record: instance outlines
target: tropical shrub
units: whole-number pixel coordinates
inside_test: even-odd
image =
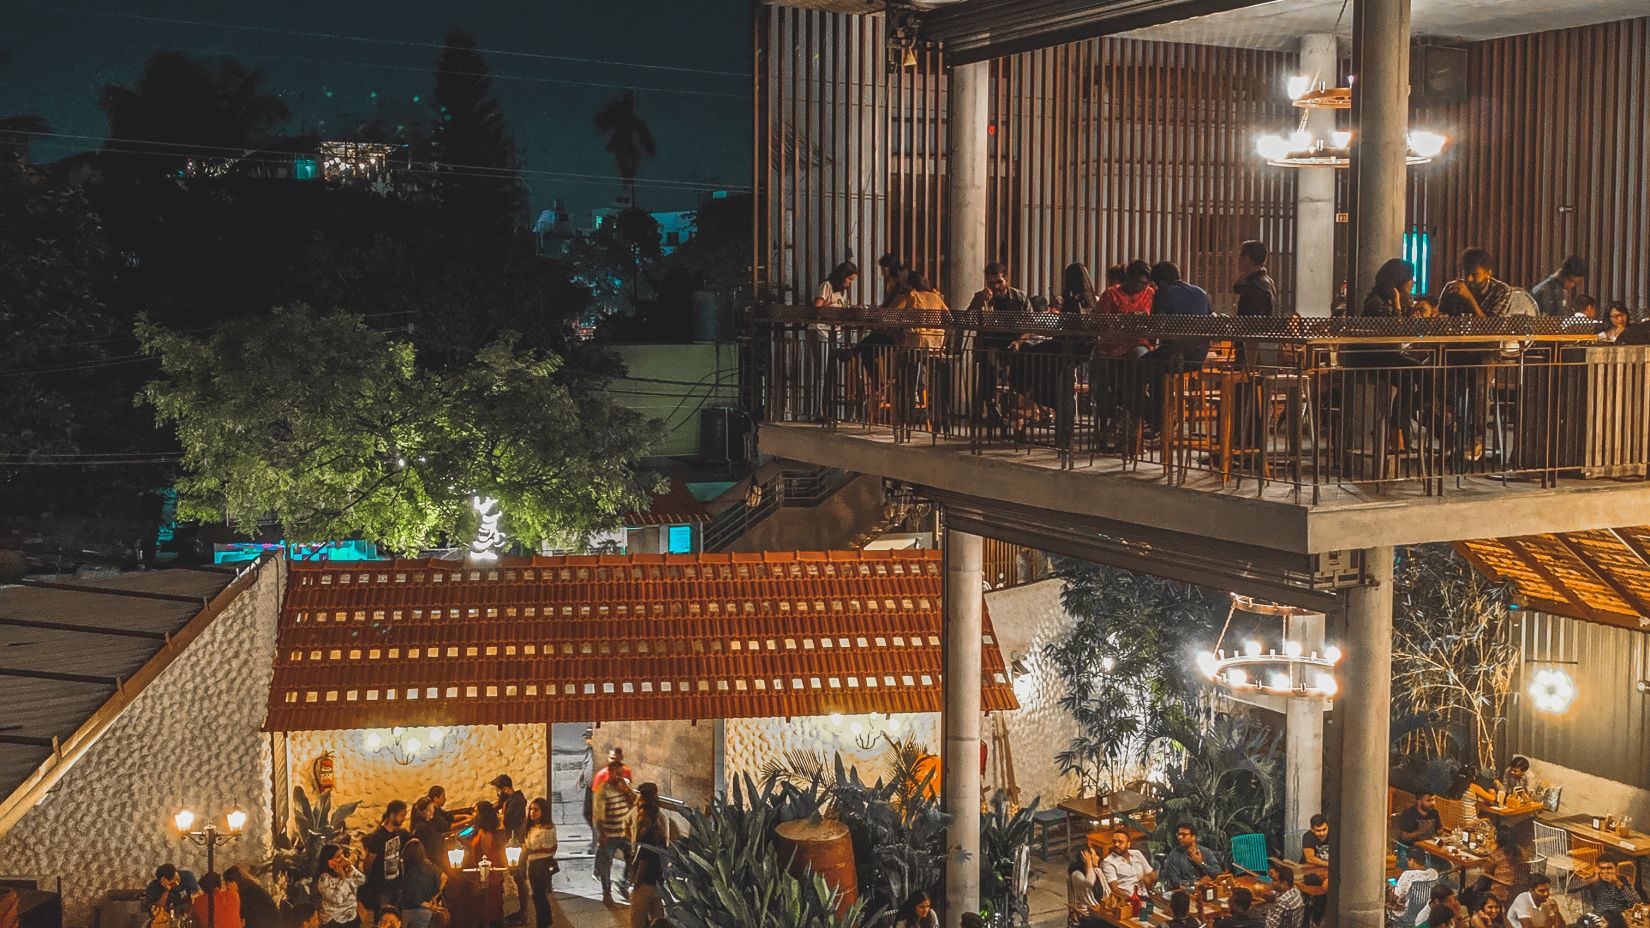
[[[291,830],[276,833],[272,857],[256,868],[259,873],[272,875],[276,898],[288,907],[314,902],[313,878],[319,867],[321,850],[327,844],[348,845],[354,836],[345,827],[346,821],[361,803],[352,801],[333,808],[331,790],[323,791],[313,806],[304,789],[300,786],[293,789],[294,818]]]

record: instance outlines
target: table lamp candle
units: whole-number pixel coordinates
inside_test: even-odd
[[[456,869],[461,868],[465,852],[462,848],[452,848],[447,852],[447,856],[449,863],[452,868]]]

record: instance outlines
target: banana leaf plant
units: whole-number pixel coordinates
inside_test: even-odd
[[[992,916],[1010,916],[1025,909],[1025,896],[1017,891],[1016,869],[1023,848],[1029,847],[1032,836],[1033,817],[1039,802],[1034,799],[1030,805],[1017,809],[1012,808],[1006,792],[1000,789],[994,792],[987,812],[981,820],[980,858],[981,876],[981,896]]]
[[[1173,759],[1164,767],[1163,811],[1152,845],[1162,851],[1172,846],[1174,830],[1181,821],[1195,825],[1200,840],[1224,853],[1229,853],[1231,836],[1244,833],[1279,834],[1282,826],[1282,749],[1277,736],[1264,725],[1244,717],[1218,713],[1205,724],[1186,714],[1169,714],[1152,727],[1153,739],[1164,739],[1174,747]]]
[[[315,902],[313,880],[319,866],[321,850],[327,844],[349,845],[353,837],[346,827],[347,820],[361,803],[352,801],[333,808],[331,791],[324,791],[313,805],[302,786],[293,789],[293,821],[290,830],[275,834],[273,856],[256,868],[258,873],[272,875],[276,898],[287,908]]]

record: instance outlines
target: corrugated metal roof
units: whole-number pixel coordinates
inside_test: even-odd
[[[937,711],[940,707],[941,602],[944,580],[939,554],[931,551],[849,552],[541,557],[476,568],[440,561],[401,561],[375,565],[294,565],[283,611],[267,729],[294,730],[433,725],[788,717],[841,713]],[[987,614],[983,638],[982,705],[987,710],[1015,708],[1016,702]]]
[[[1520,603],[1526,607],[1575,618],[1636,629],[1650,628],[1650,527],[1643,526],[1593,531],[1482,539],[1459,543],[1456,548],[1481,571],[1493,579],[1511,584]]]
[[[67,739],[116,692],[116,679],[124,680],[145,665],[164,645],[165,637],[177,631],[234,578],[232,573],[190,570],[169,570],[124,574],[108,579],[78,579],[69,582],[83,590],[20,586],[0,586],[0,708],[0,798],[9,795],[51,755],[52,738]],[[198,599],[199,605],[172,599],[117,595],[121,591]]]

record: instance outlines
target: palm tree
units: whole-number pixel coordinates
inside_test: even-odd
[[[618,173],[628,188],[630,205],[637,206],[636,179],[643,160],[656,156],[656,146],[649,126],[637,113],[634,91],[626,90],[603,104],[593,119],[593,131],[606,136],[606,149],[613,157]]]

